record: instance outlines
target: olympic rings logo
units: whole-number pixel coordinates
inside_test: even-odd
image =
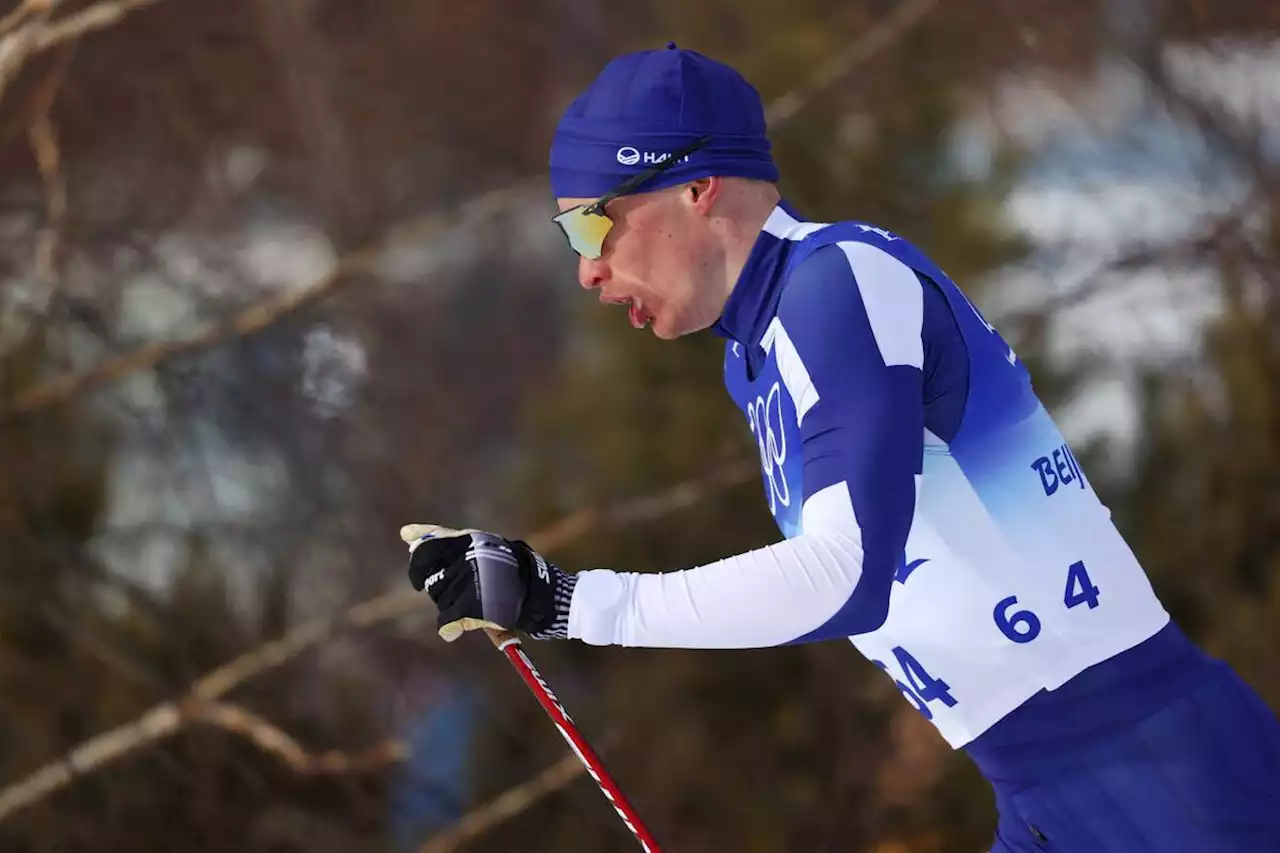
[[[768,482],[771,514],[776,514],[778,505],[789,507],[791,497],[783,468],[787,452],[785,431],[783,427],[783,410],[780,383],[775,380],[766,398],[758,395],[755,401],[747,406],[750,429],[758,442],[762,471]]]

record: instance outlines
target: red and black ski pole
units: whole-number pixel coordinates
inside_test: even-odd
[[[492,642],[505,656],[537,699],[571,748],[646,853],[659,853],[659,848],[652,835],[637,814],[635,809],[605,767],[601,759],[584,737],[523,649],[519,638],[514,632],[485,629]]]

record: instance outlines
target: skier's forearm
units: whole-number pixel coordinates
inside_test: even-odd
[[[892,566],[864,567],[863,533],[856,526],[812,524],[817,531],[691,569],[655,574],[622,573],[605,570],[580,571],[569,615],[569,636],[594,645],[699,648],[753,648],[783,645],[798,640],[821,640],[874,629],[883,621],[888,599],[887,584],[883,590],[858,587],[863,578],[892,577]],[[805,506],[808,519],[844,513],[849,493],[840,484],[814,496]],[[867,606],[848,608],[865,597]]]

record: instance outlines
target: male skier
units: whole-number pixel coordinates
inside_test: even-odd
[[[736,71],[699,54],[670,46],[616,57],[571,105],[558,124],[550,154],[550,179],[560,212],[555,220],[579,256],[579,282],[605,302],[627,305],[632,324],[666,340],[708,328],[726,340],[725,382],[759,446],[766,499],[784,538],[774,545],[693,568],[650,575],[597,569],[567,574],[519,542],[488,533],[407,524],[411,582],[437,602],[441,635],[450,640],[480,626],[516,629],[533,636],[637,647],[751,648],[845,638],[879,666],[954,748],[964,748],[994,787],[1000,819],[993,850],[1080,853],[1280,851],[1280,722],[1238,675],[1191,643],[1169,617],[1058,429],[1035,396],[1023,363],[944,272],[903,238],[864,222],[807,222],[779,197],[759,94]]]

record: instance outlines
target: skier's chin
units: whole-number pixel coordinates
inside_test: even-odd
[[[718,315],[709,315],[686,307],[676,308],[669,303],[663,305],[653,313],[649,328],[654,336],[663,340],[674,340],[710,328],[718,318]]]
[[[661,311],[654,314],[649,324],[650,331],[657,338],[663,340],[672,340],[681,336],[682,332],[669,321],[670,316],[668,312]]]

